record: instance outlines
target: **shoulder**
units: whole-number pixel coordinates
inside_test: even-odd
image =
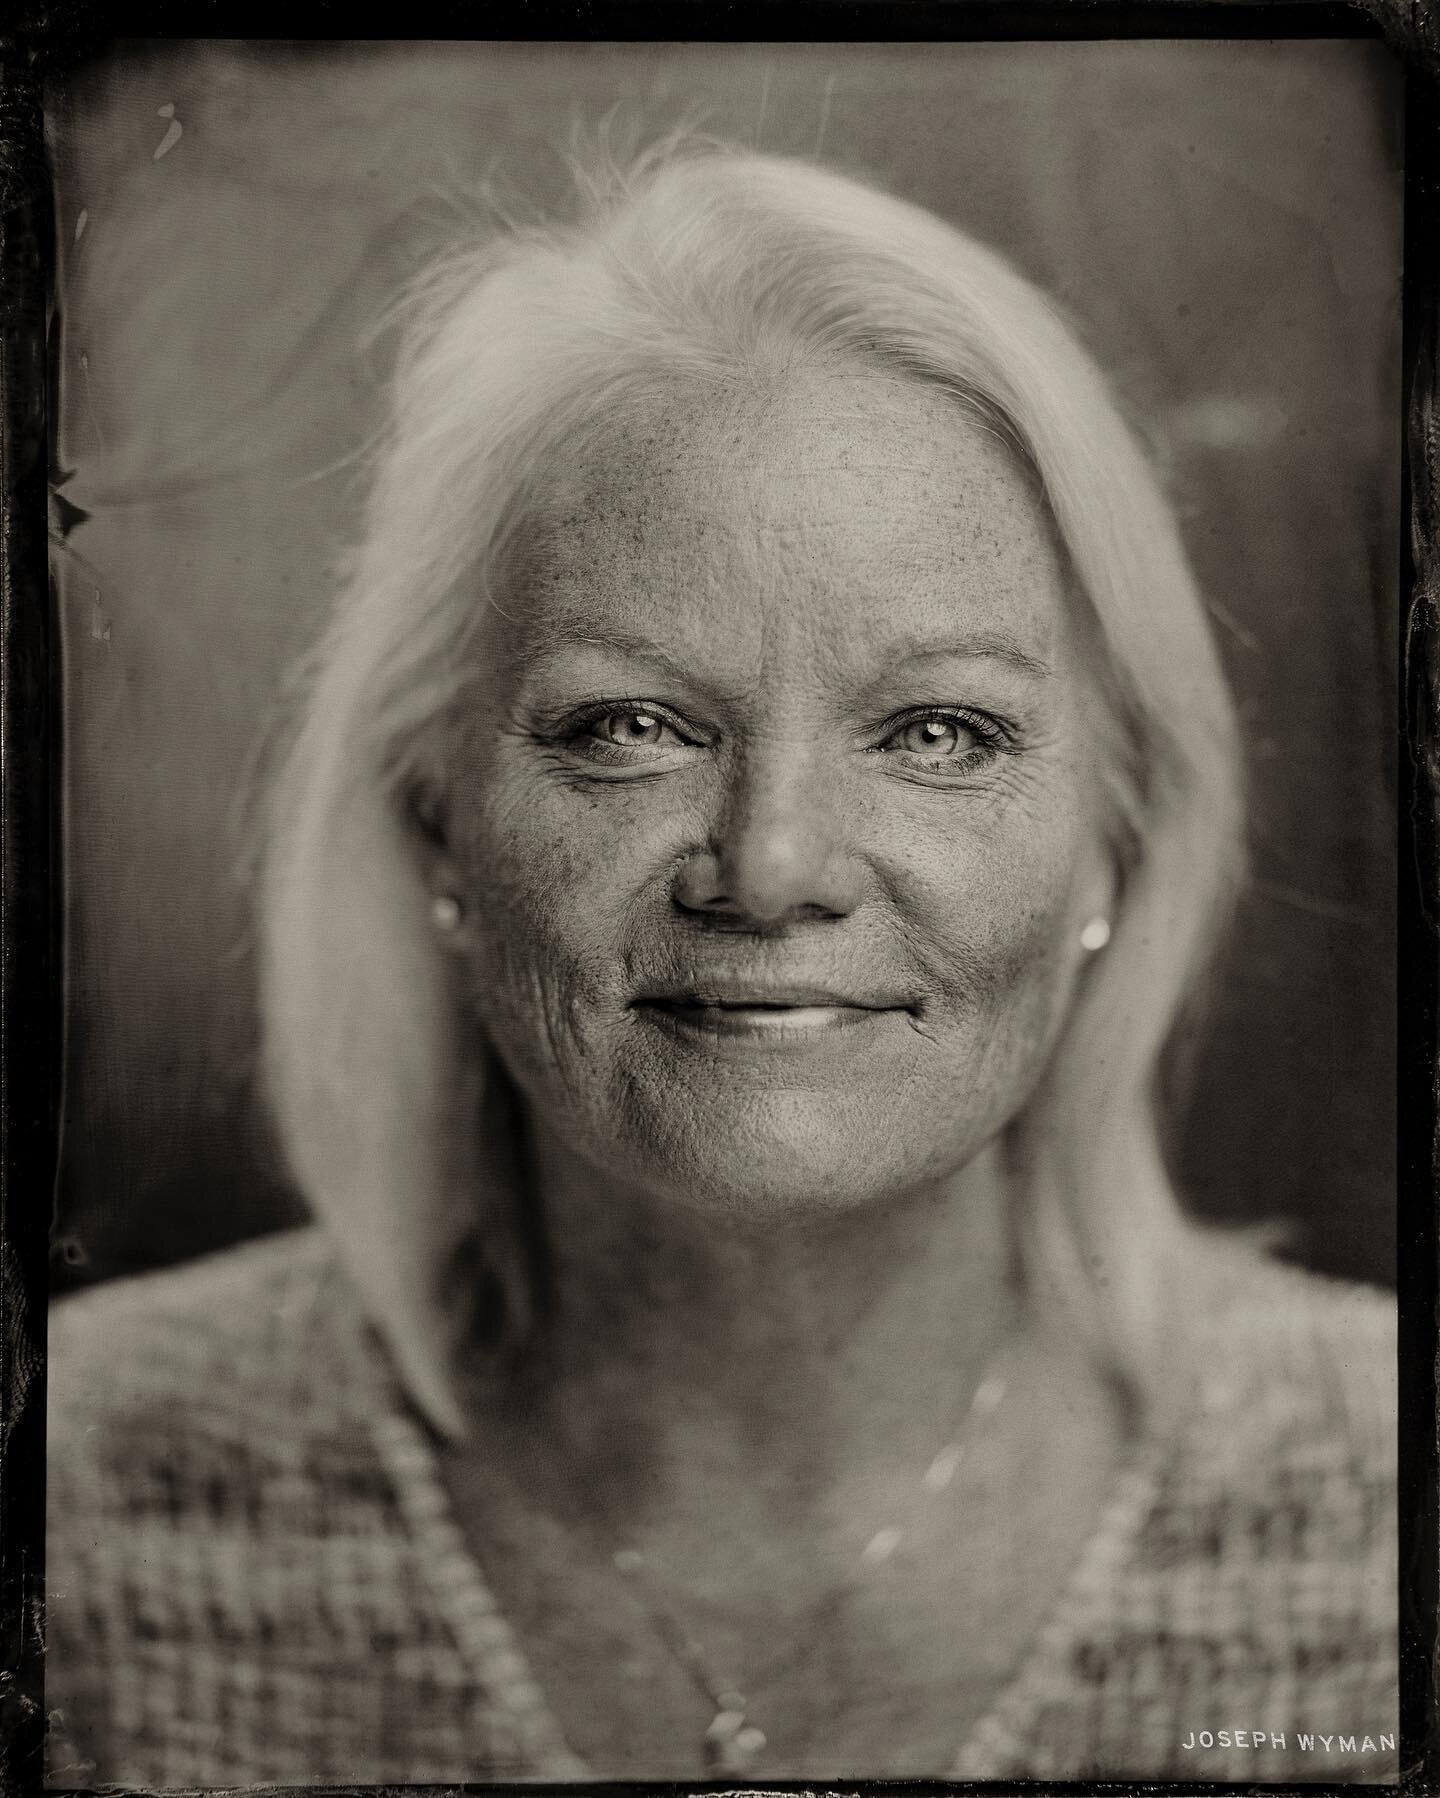
[[[192,1261],[95,1286],[57,1300],[50,1311],[50,1354],[66,1356],[82,1352],[119,1332],[136,1341],[172,1331],[179,1323],[190,1327],[197,1343],[220,1335],[265,1333],[267,1313],[304,1283],[325,1278],[335,1261],[332,1247],[318,1228],[304,1227],[261,1237]],[[262,1301],[263,1310],[257,1314],[255,1300]]]
[[[323,1234],[311,1229],[282,1233],[190,1264],[128,1279],[61,1300],[51,1310],[47,1375],[47,1460],[48,1558],[62,1585],[69,1560],[142,1544],[154,1532],[207,1531],[229,1519],[248,1518],[251,1531],[283,1530],[296,1492],[355,1462],[372,1371],[348,1285]]]
[[[1326,1443],[1337,1460],[1363,1463],[1372,1474],[1392,1477],[1397,1456],[1397,1309],[1394,1295],[1377,1287],[1318,1274],[1277,1261],[1243,1246],[1225,1245],[1210,1256],[1198,1279],[1201,1298],[1196,1370],[1199,1413],[1261,1466],[1304,1444]]]
[[[47,1687],[51,1783],[158,1786],[285,1782],[338,1768],[380,1713],[368,1687],[357,1714],[308,1716],[334,1661],[351,1687],[382,1678],[377,1631],[383,1623],[400,1643],[423,1640],[423,1618],[389,1484],[370,1437],[383,1378],[359,1322],[359,1308],[325,1238],[312,1229],[269,1238],[180,1268],[123,1281],[61,1301],[52,1310],[48,1379],[47,1560]]]
[[[116,1282],[57,1302],[49,1317],[47,1409],[51,1462],[61,1471],[78,1457],[94,1462],[106,1446],[122,1445],[130,1464],[147,1443],[182,1455],[204,1440],[247,1438],[262,1411],[276,1443],[335,1404],[335,1395],[317,1375],[315,1357],[333,1356],[335,1328],[348,1297],[332,1251],[319,1230],[305,1229],[272,1236],[186,1265]]]
[[[1001,1707],[978,1731],[966,1771],[987,1778],[1075,1775],[1116,1780],[1393,1780],[1398,1696],[1396,1613],[1396,1306],[1391,1294],[1281,1264],[1244,1243],[1206,1233],[1189,1245],[1164,1314],[1184,1374],[1167,1409],[1137,1453],[1055,1623]]]
[[[1393,1295],[1371,1286],[1320,1276],[1227,1244],[1197,1274],[1201,1314],[1187,1411],[1174,1435],[1158,1500],[1146,1525],[1141,1558],[1154,1569],[1195,1576],[1194,1602],[1263,1633],[1331,1631],[1327,1653],[1338,1662],[1371,1653],[1379,1665],[1393,1659],[1398,1437],[1396,1304]]]

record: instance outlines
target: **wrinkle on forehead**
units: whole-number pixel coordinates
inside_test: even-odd
[[[783,371],[768,379],[678,377],[664,389],[620,402],[611,416],[596,420],[572,449],[552,462],[544,495],[535,495],[534,521],[541,532],[630,497],[635,486],[660,480],[676,492],[705,493],[716,469],[751,473],[751,484],[758,492],[762,478],[753,468],[755,457],[807,434],[829,451],[828,457],[789,464],[789,471],[798,477],[843,467],[916,472],[932,464],[937,440],[952,442],[957,434],[988,439],[995,449],[988,462],[1040,501],[1040,484],[999,427],[975,403],[920,378],[847,360]]]
[[[506,586],[518,599],[520,652],[608,621],[683,625],[685,612],[718,614],[759,653],[791,609],[827,610],[833,629],[874,625],[874,617],[848,616],[844,607],[912,613],[914,623],[937,626],[960,609],[978,629],[1002,623],[1029,636],[1036,654],[1046,656],[1061,620],[1064,555],[1034,477],[995,427],[951,393],[905,375],[848,365],[792,372],[764,385],[690,381],[627,408],[583,445],[559,450],[512,549]]]

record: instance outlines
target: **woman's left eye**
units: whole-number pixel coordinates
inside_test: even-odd
[[[952,714],[932,714],[907,720],[896,728],[879,747],[885,750],[897,750],[935,760],[959,759],[994,740],[978,724]]]

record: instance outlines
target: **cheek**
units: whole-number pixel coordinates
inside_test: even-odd
[[[1002,1017],[1017,1028],[1043,1028],[1065,997],[1074,963],[1076,893],[1086,859],[1080,806],[1071,815],[1027,816],[997,829],[963,829],[923,844],[912,841],[904,874],[902,905],[914,954],[923,962],[944,1007],[955,1015]]]
[[[623,1008],[617,947],[633,931],[646,888],[639,862],[603,807],[603,798],[567,793],[559,804],[555,791],[501,778],[456,809],[451,820],[451,843],[473,920],[458,945],[467,1002],[523,1083],[557,1076],[574,1085]]]

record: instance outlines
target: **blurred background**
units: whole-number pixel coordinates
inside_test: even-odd
[[[1289,1254],[1317,1268],[1384,1283],[1394,1274],[1395,747],[1400,438],[1401,74],[1378,44],[1335,41],[908,45],[123,44],[53,88],[46,107],[56,174],[60,326],[57,460],[74,523],[56,552],[65,680],[68,1043],[54,1250],[56,1290],[195,1255],[299,1218],[258,1104],[244,853],[247,802],[290,666],[315,635],[357,507],[357,455],[375,425],[389,342],[377,325],[394,293],[494,191],[542,208],[568,191],[561,152],[577,127],[659,130],[683,121],[767,150],[819,156],[883,183],[990,240],[1056,296],[1107,369],[1167,475],[1242,710],[1253,797],[1253,879],[1200,1052],[1196,1092],[1174,1147],[1182,1190],[1204,1217],[1289,1225]]]

